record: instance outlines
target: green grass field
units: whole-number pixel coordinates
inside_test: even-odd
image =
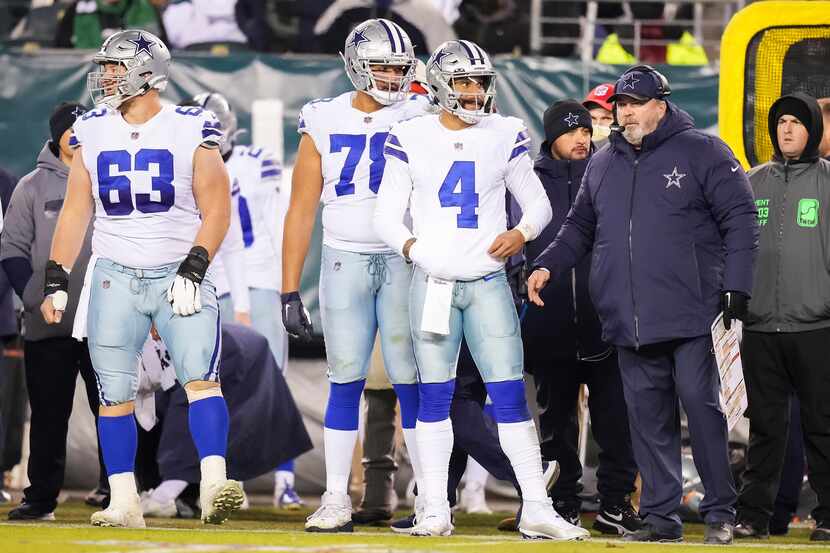
[[[582,543],[563,543],[523,540],[518,535],[496,531],[496,525],[507,513],[488,515],[457,515],[455,536],[447,538],[417,538],[396,535],[385,528],[362,527],[353,534],[323,535],[302,532],[302,523],[309,512],[279,513],[267,507],[256,507],[238,514],[234,519],[219,527],[203,527],[199,521],[175,519],[148,519],[148,529],[142,530],[92,528],[87,522],[93,510],[78,501],[61,504],[56,513],[57,521],[48,523],[0,523],[0,553],[165,553],[270,552],[335,553],[392,553],[396,551],[479,553],[538,553],[550,551],[596,553],[610,549],[657,552],[667,550],[678,552],[712,550],[702,544],[703,526],[687,524],[685,544],[629,544],[595,534],[591,541]],[[759,549],[816,550],[818,545],[810,545],[808,529],[795,529],[786,537],[763,542],[740,543],[728,549],[733,552],[743,551],[759,553]],[[0,520],[5,521],[9,508],[0,508]],[[591,519],[586,515],[582,523],[590,527]]]

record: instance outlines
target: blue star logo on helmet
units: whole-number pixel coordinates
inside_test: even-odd
[[[439,50],[435,55],[433,63],[434,66],[438,66],[440,68],[442,60],[453,53],[445,50]]]
[[[636,78],[636,76],[634,73],[630,73],[623,76],[621,80],[622,80],[622,90],[630,89],[631,90],[635,90],[635,85],[641,80]]]
[[[355,28],[352,39],[349,43],[349,46],[357,47],[364,42],[370,42],[370,39],[365,36],[365,32]]]
[[[136,46],[136,50],[134,54],[136,57],[142,52],[146,52],[153,59],[153,55],[150,49],[155,43],[151,41],[146,39],[140,32],[137,39],[133,39],[127,40]]]

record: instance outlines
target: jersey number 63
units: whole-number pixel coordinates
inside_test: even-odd
[[[133,157],[127,150],[101,151],[97,159],[98,185],[99,198],[106,213],[110,216],[127,216],[136,209],[143,213],[152,213],[167,212],[175,203],[175,189],[173,185],[174,171],[173,154],[167,149],[140,149]],[[129,177],[123,174],[112,175],[112,167],[115,166],[118,172],[149,172],[152,164],[158,168],[158,176],[151,176],[151,185],[153,193],[136,193],[133,204],[132,184]]]

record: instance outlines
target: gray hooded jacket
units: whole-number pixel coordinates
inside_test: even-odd
[[[0,260],[20,257],[30,260],[34,273],[26,286],[22,300],[24,305],[25,340],[34,341],[50,338],[71,336],[74,318],[87,266],[91,253],[91,229],[88,229],[80,254],[70,275],[69,301],[61,323],[47,326],[40,311],[43,298],[45,265],[49,258],[52,239],[60,210],[65,198],[69,168],[51,151],[48,141],[38,156],[36,169],[21,179],[13,193],[5,217],[0,250]]]
[[[755,269],[754,282],[746,325],[747,330],[759,332],[796,332],[830,327],[830,161],[818,157],[818,149],[823,129],[822,117],[816,99],[798,93],[791,96],[806,104],[812,120],[802,122],[809,131],[809,138],[801,159],[784,161],[777,140],[777,121],[770,115],[769,130],[775,152],[773,160],[755,168],[748,175],[755,196],[760,228],[759,252]],[[775,113],[775,103],[769,113]]]

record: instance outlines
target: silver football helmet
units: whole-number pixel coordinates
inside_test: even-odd
[[[386,19],[370,19],[357,26],[348,36],[341,56],[344,62],[346,72],[356,90],[365,91],[381,104],[390,105],[405,99],[415,75],[415,58],[412,43],[405,31],[398,25]],[[388,66],[393,65],[403,67],[403,75],[391,79],[374,74],[371,67],[376,65]]]
[[[224,135],[224,139],[220,149],[222,156],[226,155],[233,147],[234,142],[238,136],[243,132],[238,129],[238,123],[237,118],[226,98],[221,94],[213,92],[198,94],[192,100],[194,104],[199,106],[214,113],[221,125],[221,129]]]
[[[93,58],[93,62],[98,66],[96,70],[88,74],[87,86],[93,102],[97,105],[103,104],[116,109],[127,100],[145,93],[151,89],[164,90],[168,81],[168,74],[171,57],[167,48],[161,40],[149,32],[141,30],[124,30],[114,34],[107,39]],[[106,70],[106,64],[116,64],[123,68],[116,71]]]
[[[495,111],[495,71],[487,53],[473,42],[465,40],[446,41],[435,51],[427,62],[427,83],[429,92],[441,108],[457,116],[466,123],[474,124]],[[479,93],[456,92],[452,82],[459,79],[473,79],[481,84],[483,91]],[[462,105],[470,100],[474,100],[475,108],[470,110]]]

